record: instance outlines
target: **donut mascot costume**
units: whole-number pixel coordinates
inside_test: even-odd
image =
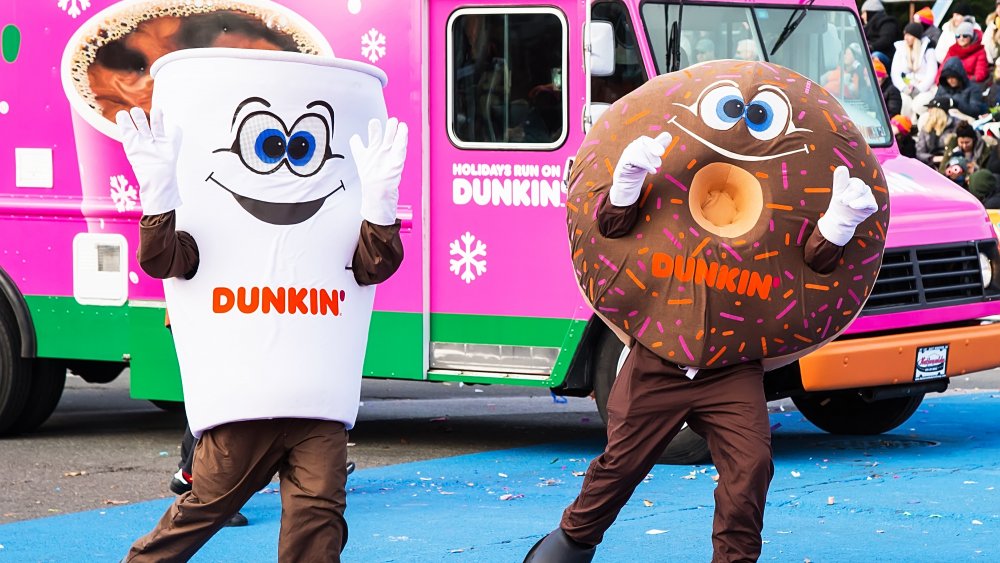
[[[857,314],[876,280],[888,225],[888,194],[883,174],[866,141],[835,98],[812,81],[788,69],[767,63],[721,60],[655,78],[612,105],[588,133],[571,170],[567,207],[572,259],[582,291],[595,310],[631,348],[608,398],[608,446],[590,465],[577,499],[565,510],[559,528],[534,545],[525,562],[588,563],[622,507],[685,422],[706,439],[719,474],[713,533],[714,562],[756,561],[761,553],[763,512],[773,470],[769,420],[762,380],[765,370],[794,360],[838,335]]]
[[[150,71],[155,80],[150,119],[138,108],[117,115],[125,150],[139,183],[144,215],[140,223],[139,265],[151,276],[163,279],[180,367],[187,414],[193,434],[201,437],[195,450],[193,490],[178,497],[152,532],[134,542],[125,561],[186,561],[257,491],[279,473],[282,507],[278,561],[338,561],[348,536],[344,518],[347,438],[358,412],[361,375],[376,284],[392,276],[403,258],[396,207],[407,142],[407,125],[386,117],[384,72],[367,64],[295,53],[230,49],[190,49],[159,58]]]

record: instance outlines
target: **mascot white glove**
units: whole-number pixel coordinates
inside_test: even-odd
[[[353,157],[357,166],[362,193],[361,214],[364,219],[373,224],[387,226],[395,223],[399,193],[398,189],[406,156],[408,133],[407,125],[391,117],[386,123],[384,135],[380,121],[374,118],[369,122],[368,133],[368,146],[364,145],[359,135],[354,135],[349,142]]]
[[[624,150],[614,170],[612,183],[609,194],[610,201],[614,206],[621,207],[631,206],[638,200],[647,175],[656,172],[662,163],[662,156],[671,141],[672,137],[670,133],[662,133],[654,139],[647,136],[640,137],[631,142]]]
[[[850,177],[847,167],[840,166],[835,169],[833,174],[832,195],[828,210],[817,222],[820,233],[829,241],[838,246],[845,246],[854,236],[856,227],[871,215],[878,209],[877,204],[870,187],[862,179]]]
[[[115,114],[125,152],[140,187],[140,199],[144,215],[156,215],[175,210],[182,204],[177,183],[176,170],[178,144],[170,142],[165,135],[160,114],[154,110],[149,123],[142,108],[134,107],[128,112],[123,110]]]

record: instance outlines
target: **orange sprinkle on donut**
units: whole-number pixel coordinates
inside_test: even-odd
[[[697,162],[697,160],[696,159],[692,159],[687,165],[687,169],[689,170],[692,169]]]
[[[761,336],[761,342],[762,350],[764,355],[767,356],[767,348],[766,337]]]
[[[778,204],[770,203],[765,205],[768,208],[778,210],[789,211],[793,210],[793,207],[789,205]]]
[[[614,168],[610,161],[610,158],[606,157],[604,160],[604,162],[609,174],[614,174]]]
[[[684,305],[693,303],[693,299],[670,299],[667,301],[668,305]]]
[[[793,294],[794,290],[793,289],[789,289],[782,295],[783,299],[787,299],[789,296]]]
[[[711,239],[711,237],[707,237],[702,240],[702,241],[695,249],[692,254],[692,256],[696,256],[701,252]]]
[[[647,109],[631,117],[624,122],[627,124],[631,124],[647,116],[651,112]]]
[[[830,126],[832,131],[836,132],[837,128],[832,118],[827,110],[823,110],[822,112],[828,122]]]
[[[764,253],[754,256],[754,260],[760,260],[769,258],[777,255],[780,253],[777,251],[772,251],[770,252]]]
[[[755,176],[762,179],[766,179],[769,177],[767,173],[763,172],[757,172],[756,171]]]
[[[566,205],[568,208],[574,212],[578,212],[579,210],[576,206],[569,202],[567,202]]]
[[[825,291],[829,291],[829,286],[817,284],[810,284],[809,283],[805,284],[805,289],[811,289]]]
[[[808,187],[803,190],[806,193],[827,193],[832,191],[831,188],[815,187],[808,188]]]
[[[803,336],[796,333],[792,335],[797,339],[804,342],[809,343],[814,342],[810,339],[804,336]]]
[[[704,335],[704,330],[699,330],[695,338],[697,340],[701,340],[701,339]]]
[[[625,271],[631,280],[642,290],[646,290],[646,285],[642,283],[630,269],[626,267]]]
[[[726,346],[722,346],[716,354],[708,361],[706,365],[710,366],[711,365],[724,353],[727,348]]]

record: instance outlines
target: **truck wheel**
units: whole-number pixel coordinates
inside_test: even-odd
[[[795,405],[806,419],[822,430],[833,434],[870,435],[880,434],[892,430],[906,421],[916,410],[922,401],[924,394],[880,400],[873,402],[866,401],[856,392],[818,392],[792,398]]]
[[[30,363],[21,357],[20,342],[20,336],[15,318],[7,303],[0,299],[0,435],[7,434],[11,426],[16,422],[22,411],[27,400],[30,383]]]
[[[45,359],[38,359],[33,362],[30,385],[25,406],[16,421],[9,427],[8,434],[15,434],[33,431],[43,424],[49,417],[55,409],[63,392],[66,380],[66,369],[63,363]]]
[[[594,395],[601,418],[607,425],[607,403],[611,388],[624,360],[625,346],[610,330],[605,330],[599,340],[594,362],[593,383]],[[664,450],[657,463],[675,465],[700,465],[712,463],[707,443],[703,438],[692,430],[686,424]]]

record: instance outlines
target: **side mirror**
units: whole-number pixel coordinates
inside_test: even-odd
[[[589,23],[590,45],[590,76],[609,76],[614,74],[615,64],[615,54],[614,31],[612,24],[606,21],[593,21]]]

